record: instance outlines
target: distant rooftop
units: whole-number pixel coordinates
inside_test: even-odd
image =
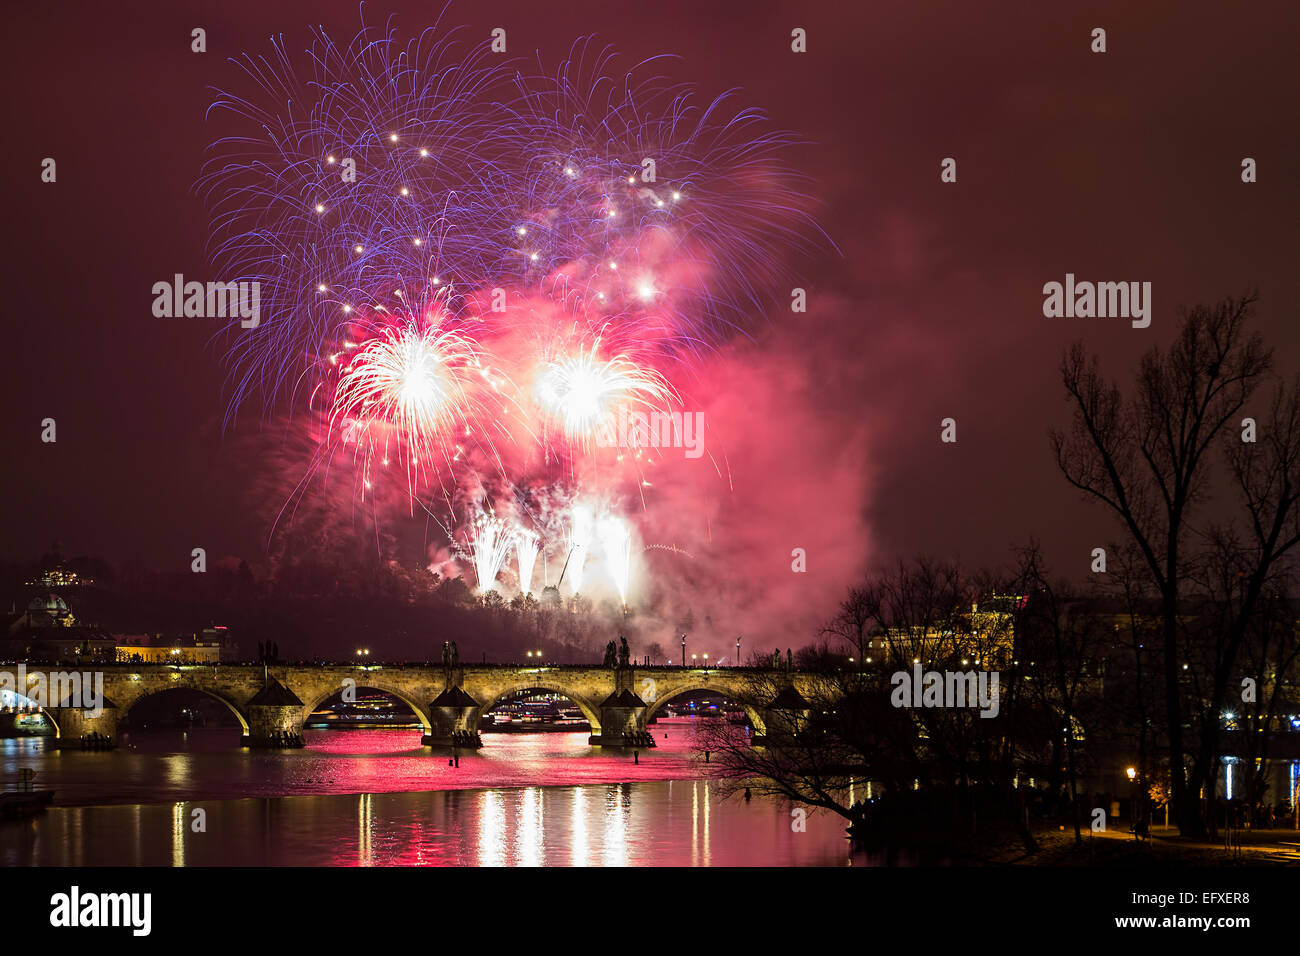
[[[94,583],[92,579],[83,577],[72,571],[60,566],[44,571],[39,577],[26,583],[30,586],[51,588],[64,587],[89,586]]]

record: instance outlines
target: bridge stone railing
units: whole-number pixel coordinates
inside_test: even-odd
[[[733,668],[551,666],[392,664],[200,665],[96,664],[104,673],[105,706],[98,716],[70,705],[45,708],[57,729],[60,746],[78,747],[83,736],[94,733],[111,740],[117,737],[119,720],[140,700],[172,689],[200,691],[224,703],[239,721],[245,746],[282,746],[301,738],[304,722],[316,707],[346,687],[367,688],[394,695],[411,707],[424,727],[423,742],[432,747],[477,747],[482,713],[511,692],[532,689],[548,690],[569,697],[589,719],[592,745],[653,747],[647,724],[672,699],[690,691],[709,690],[734,698],[743,696],[755,674],[774,685],[783,684],[795,692],[807,680],[802,674]],[[754,728],[754,743],[762,743],[770,725],[781,727],[789,708],[743,704]]]

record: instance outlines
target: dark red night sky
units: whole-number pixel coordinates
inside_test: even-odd
[[[774,315],[754,345],[727,350],[719,365],[713,414],[731,425],[735,495],[714,535],[733,535],[737,564],[788,567],[790,547],[805,546],[822,608],[863,562],[922,551],[978,563],[1000,561],[1030,534],[1041,538],[1058,570],[1081,569],[1106,517],[1079,501],[1055,470],[1045,432],[1069,421],[1056,366],[1067,343],[1082,337],[1115,374],[1127,374],[1140,352],[1172,335],[1179,307],[1259,288],[1259,323],[1285,372],[1296,366],[1300,155],[1295,84],[1300,15],[1293,3],[1193,3],[993,4],[982,14],[968,4],[758,3],[492,3],[454,4],[445,20],[482,34],[504,25],[515,48],[558,62],[578,35],[595,34],[631,61],[665,52],[679,55],[671,75],[711,97],[729,88],[811,142],[793,157],[824,205],[819,218],[840,251],[801,264],[812,299],[806,315]],[[254,415],[223,436],[223,369],[209,320],[153,318],[151,285],[176,273],[206,275],[207,212],[193,190],[206,144],[223,132],[203,118],[212,90],[232,79],[227,57],[263,50],[272,33],[306,42],[309,24],[347,38],[360,23],[356,4],[286,3],[29,4],[6,11],[7,310],[1,483],[4,557],[32,558],[58,537],[67,551],[183,567],[197,542],[213,556],[264,554],[266,527],[245,501],[259,464]],[[1152,282],[1155,319],[1146,331],[1120,320],[1044,318],[1041,287],[1070,271],[1083,279]],[[436,4],[382,3],[367,7],[371,23],[394,11],[399,31],[420,31],[436,16]],[[770,402],[737,410],[726,394],[752,388],[768,376]],[[958,419],[957,445],[939,443],[939,420]],[[808,54],[790,53],[790,29],[808,30]],[[192,27],[208,29],[208,53],[189,52]],[[940,183],[940,160],[958,159],[958,183]],[[1105,27],[1109,52],[1090,53],[1089,32]],[[1259,183],[1241,183],[1240,161],[1258,160]],[[56,418],[58,443],[42,444],[40,421]],[[58,183],[40,182],[40,163],[57,158]],[[283,426],[268,422],[263,442],[275,450]]]

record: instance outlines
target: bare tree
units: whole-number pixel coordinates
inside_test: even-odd
[[[1029,611],[1019,631],[1016,648],[1018,655],[1028,656],[1033,679],[1028,683],[1039,704],[1049,712],[1053,723],[1053,739],[1063,751],[1076,844],[1082,844],[1081,805],[1078,792],[1079,744],[1091,722],[1097,662],[1102,648],[1104,620],[1096,611],[1095,603],[1067,582],[1050,580],[1037,545],[1032,543],[1020,555]]]
[[[843,641],[852,651],[860,669],[868,656],[871,643],[871,631],[878,618],[877,595],[859,586],[851,588],[836,614],[822,629],[822,634]]]
[[[1103,503],[1115,514],[1142,555],[1160,596],[1167,728],[1175,805],[1183,833],[1204,832],[1187,771],[1181,697],[1178,617],[1180,588],[1187,571],[1185,547],[1196,507],[1205,494],[1210,451],[1228,428],[1235,425],[1241,412],[1272,365],[1272,356],[1257,333],[1249,336],[1245,329],[1257,298],[1249,295],[1194,309],[1185,316],[1179,336],[1166,352],[1154,347],[1142,359],[1132,400],[1125,401],[1118,387],[1103,380],[1096,357],[1089,360],[1081,343],[1072,347],[1062,362],[1063,383],[1075,414],[1070,432],[1053,431],[1051,440],[1059,468],[1068,481],[1086,495]]]
[[[809,693],[791,695],[787,681],[774,672],[748,674],[745,686],[735,699],[749,707],[767,709],[774,701],[783,700],[770,714],[764,746],[752,746],[743,729],[724,720],[702,721],[695,730],[695,749],[711,753],[711,773],[730,790],[744,788],[762,796],[773,796],[833,812],[848,821],[851,836],[864,817],[867,780],[890,775],[881,767],[872,765],[873,750],[855,727],[857,709],[852,705],[859,689],[842,675],[818,675],[803,685]]]
[[[1132,542],[1108,544],[1108,571],[1101,581],[1103,591],[1119,596],[1119,611],[1113,624],[1112,642],[1102,662],[1109,684],[1124,686],[1124,692],[1104,697],[1102,703],[1109,717],[1106,744],[1113,747],[1121,741],[1126,741],[1136,726],[1137,769],[1143,781],[1168,780],[1169,773],[1161,774],[1157,768],[1154,741],[1165,727],[1158,705],[1163,684],[1162,671],[1158,668],[1160,627],[1152,630],[1149,612],[1154,603],[1158,603],[1144,558]],[[1168,799],[1167,786],[1161,791],[1162,802]]]
[[[1265,801],[1273,729],[1286,711],[1293,712],[1294,698],[1288,695],[1288,688],[1294,688],[1300,664],[1300,642],[1296,639],[1294,614],[1288,596],[1293,578],[1290,573],[1279,574],[1270,587],[1243,647],[1243,673],[1252,680],[1255,691],[1252,700],[1243,700],[1236,724],[1241,756],[1246,769],[1246,801],[1254,807]]]
[[[723,725],[704,728],[716,775],[762,792],[833,811],[850,820],[850,833],[931,839],[943,829],[954,842],[972,836],[975,817],[986,808],[993,818],[1006,817],[1011,804],[1010,764],[999,753],[1011,720],[982,718],[976,706],[898,706],[893,692],[901,675],[911,682],[914,666],[955,670],[990,669],[1012,640],[1010,616],[991,608],[976,614],[967,585],[956,565],[922,558],[904,562],[869,577],[855,589],[822,633],[836,634],[857,653],[853,664],[828,654],[816,655],[817,669],[802,672],[798,684],[782,673],[758,673],[741,696],[746,706],[768,714],[767,740],[758,748]],[[1010,820],[1030,850],[1035,845],[1021,814],[1011,813]],[[864,803],[869,780],[890,809]],[[894,832],[900,821],[908,832]]]

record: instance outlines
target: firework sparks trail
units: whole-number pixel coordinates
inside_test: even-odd
[[[406,468],[409,486],[414,487],[420,470],[455,457],[454,450],[470,431],[474,402],[471,396],[480,383],[482,366],[474,342],[460,333],[436,327],[419,330],[410,323],[386,329],[357,348],[346,359],[338,378],[330,414],[330,430],[342,428],[361,447],[367,471],[376,454],[386,461],[391,447]]]
[[[592,511],[588,506],[579,504],[573,507],[570,518],[570,549],[566,568],[562,573],[562,578],[567,576],[573,594],[579,594],[584,578],[585,561],[593,539],[594,523]]]
[[[531,593],[531,583],[536,561],[540,551],[540,539],[536,533],[523,528],[515,528],[514,538],[518,567],[520,593],[525,595]]]
[[[621,603],[626,606],[630,571],[631,549],[631,538],[627,523],[619,517],[609,515],[601,520],[599,532],[602,548],[619,594]]]
[[[485,593],[495,587],[496,579],[510,548],[511,538],[503,521],[485,513],[480,513],[475,522],[471,541],[473,560],[480,593]]]
[[[672,388],[657,371],[638,365],[622,354],[606,359],[599,355],[600,343],[599,339],[588,349],[579,348],[574,354],[547,363],[537,385],[537,400],[561,424],[565,438],[584,449],[589,449],[593,442],[603,441],[606,446],[614,445],[615,419],[619,407],[629,409],[639,406],[653,408],[663,406],[674,394]]]
[[[364,27],[341,46],[317,28],[302,56],[278,39],[267,54],[243,56],[233,88],[218,92],[208,116],[224,130],[211,148],[197,187],[210,208],[210,256],[225,281],[259,283],[262,322],[250,331],[233,319],[227,330],[228,425],[242,406],[259,402],[264,415],[294,414],[302,402],[324,421],[312,467],[329,468],[334,450],[354,443],[364,485],[394,456],[405,470],[407,497],[496,481],[504,491],[556,477],[560,462],[574,484],[609,482],[620,457],[603,443],[620,408],[669,409],[722,342],[752,329],[799,282],[787,263],[792,247],[819,254],[830,244],[812,219],[805,181],[784,159],[799,138],[771,128],[761,112],[731,107],[730,92],[709,102],[657,75],[661,57],[628,66],[588,39],[578,40],[555,72],[535,71],[491,53],[487,45],[440,24],[403,43],[394,30]],[[577,592],[593,532],[590,509],[573,510],[567,578]],[[500,565],[496,539],[474,544],[480,587],[491,587]],[[621,473],[641,491],[650,485],[629,460]],[[602,488],[573,487],[572,494],[602,494]]]
[[[806,236],[816,232],[800,177],[780,159],[799,139],[769,128],[757,110],[729,111],[727,95],[699,106],[687,87],[668,85],[639,66],[619,69],[613,53],[580,39],[555,75],[531,75],[444,27],[433,27],[404,45],[394,32],[365,28],[344,47],[317,29],[302,64],[280,39],[268,55],[243,57],[246,91],[219,91],[209,112],[240,127],[214,143],[198,186],[212,210],[211,256],[231,280],[260,280],[263,319],[256,335],[240,335],[237,320],[231,326],[232,410],[254,392],[269,401],[294,388],[304,360],[314,366],[334,351],[338,330],[356,310],[392,307],[431,288],[455,286],[454,307],[480,319],[479,293],[500,288],[511,303],[532,298],[570,302],[594,329],[612,322],[664,354],[698,355],[769,309],[790,270],[782,264],[791,244],[813,249]]]

